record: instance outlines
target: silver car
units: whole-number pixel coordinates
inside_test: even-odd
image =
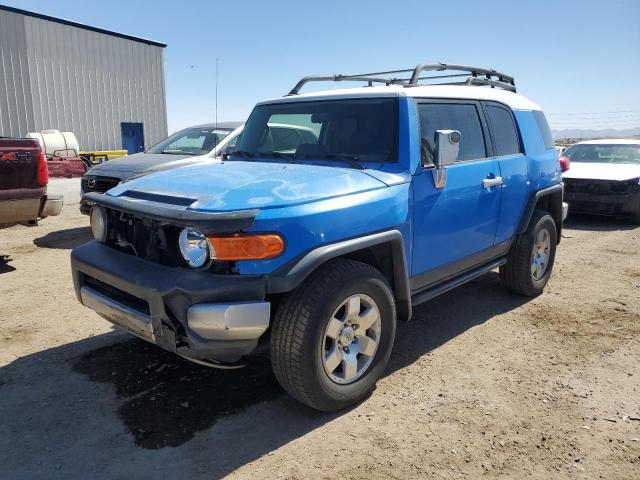
[[[103,193],[122,182],[132,178],[162,170],[188,165],[205,161],[211,161],[221,156],[225,149],[234,147],[242,128],[243,122],[218,122],[193,126],[177,132],[144,152],[131,155],[101,163],[88,170],[81,180],[81,193],[96,192]],[[91,205],[83,200],[80,205],[80,211],[88,215]]]

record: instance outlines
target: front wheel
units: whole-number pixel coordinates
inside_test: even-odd
[[[270,348],[272,363],[276,377],[285,390],[295,398],[313,408],[324,411],[333,411],[355,404],[370,394],[388,363],[395,335],[396,316],[394,299],[387,280],[378,270],[368,264],[347,259],[334,259],[322,266],[282,301],[274,317]]]
[[[535,296],[541,294],[550,277],[554,263],[557,240],[557,232],[554,220],[546,211],[534,211],[527,230],[516,238],[507,255],[507,263],[500,267],[500,277],[504,286],[515,293],[527,296]]]

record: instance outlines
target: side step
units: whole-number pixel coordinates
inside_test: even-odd
[[[506,263],[506,258],[503,257],[480,267],[474,269],[464,274],[443,283],[437,285],[427,290],[421,291],[413,295],[411,299],[413,306],[423,303],[430,300],[478,277]]]

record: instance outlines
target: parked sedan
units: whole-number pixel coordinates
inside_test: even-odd
[[[628,218],[640,224],[640,140],[609,139],[582,142],[572,145],[562,155],[570,160],[571,168],[562,174],[565,186],[564,198],[568,202],[573,213],[586,213]]]
[[[234,145],[242,129],[242,122],[223,122],[216,124],[203,124],[184,129],[172,135],[144,152],[104,162],[88,170],[81,180],[81,193],[96,192],[103,193],[124,181],[145,174],[214,159],[220,156],[225,149]],[[91,204],[83,200],[80,206],[81,213],[88,214]]]

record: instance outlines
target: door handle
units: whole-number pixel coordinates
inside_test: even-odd
[[[483,180],[483,187],[486,189],[490,188],[494,186],[498,186],[503,184],[503,180],[502,177],[496,176],[498,177],[491,178],[487,178]]]

